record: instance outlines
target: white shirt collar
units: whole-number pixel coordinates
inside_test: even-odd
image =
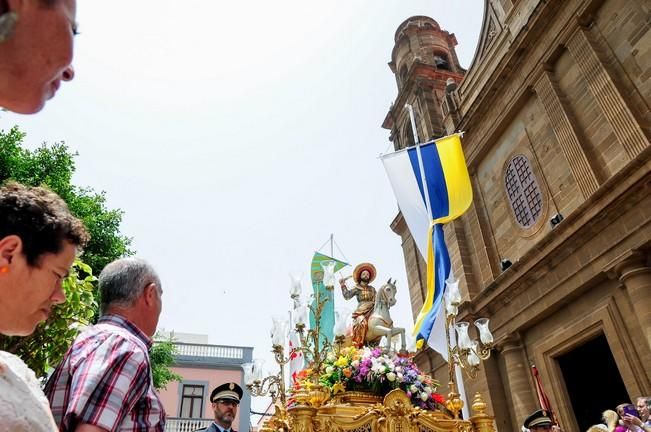
[[[230,432],[233,430],[231,429],[225,429],[223,428],[215,422],[212,423],[215,425],[219,432]]]

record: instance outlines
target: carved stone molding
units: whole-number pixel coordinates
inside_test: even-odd
[[[580,71],[585,78],[589,88],[611,127],[617,139],[631,159],[635,158],[649,143],[633,114],[620,94],[613,80],[600,60],[591,40],[591,29],[581,28],[568,40],[567,48],[576,61]]]
[[[599,187],[598,180],[583,149],[574,121],[570,118],[570,114],[564,105],[561,98],[561,91],[558,87],[552,72],[544,67],[540,78],[534,86],[538,99],[546,112],[555,135],[567,160],[568,164],[584,198],[590,197]]]

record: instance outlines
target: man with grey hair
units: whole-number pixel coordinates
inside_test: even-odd
[[[647,396],[641,396],[636,399],[636,409],[637,409],[641,419],[647,426],[651,426],[650,412],[649,408],[651,404],[651,397]]]
[[[153,386],[150,361],[148,352],[158,323],[162,305],[162,287],[156,272],[146,261],[136,258],[124,258],[108,264],[99,276],[99,287],[101,298],[101,316],[97,324],[87,329],[78,336],[46,385],[45,392],[49,399],[55,421],[62,432],[144,431],[164,431],[165,417],[163,406]]]

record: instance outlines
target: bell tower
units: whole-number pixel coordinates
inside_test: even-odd
[[[413,107],[418,139],[422,143],[454,132],[454,125],[459,123],[456,117],[456,95],[454,91],[463,78],[466,71],[460,65],[454,48],[457,44],[455,36],[441,28],[434,19],[424,16],[413,16],[400,24],[395,34],[394,43],[389,66],[395,76],[398,93],[381,126],[391,132],[389,138],[393,143],[394,149],[398,150],[415,145],[414,136],[408,111],[404,105],[409,104]],[[409,287],[412,311],[414,318],[422,306],[426,293],[426,264],[420,255],[401,213],[397,214],[391,225],[392,230],[401,237]],[[436,360],[434,352],[429,348],[420,352],[415,359],[423,370],[433,371]]]
[[[442,29],[434,19],[424,16],[413,16],[400,24],[395,34],[391,60],[388,65],[395,76],[398,89],[398,94],[383,122],[382,127],[390,130],[390,138],[396,150],[414,145],[413,133],[408,113],[405,109],[405,104],[413,105],[418,135],[421,143],[447,134],[446,130],[454,127],[455,119],[447,118],[457,110],[453,109],[453,91],[463,78],[466,71],[460,65],[454,48],[457,44],[455,36]]]

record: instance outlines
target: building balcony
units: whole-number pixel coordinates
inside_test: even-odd
[[[240,365],[252,361],[252,354],[253,348],[248,347],[190,343],[178,342],[173,342],[176,349],[175,358],[175,362],[179,365],[213,365],[217,364],[224,365]]]
[[[198,429],[207,427],[214,421],[211,419],[182,418],[176,417],[168,417],[166,421],[165,432],[192,432]]]

